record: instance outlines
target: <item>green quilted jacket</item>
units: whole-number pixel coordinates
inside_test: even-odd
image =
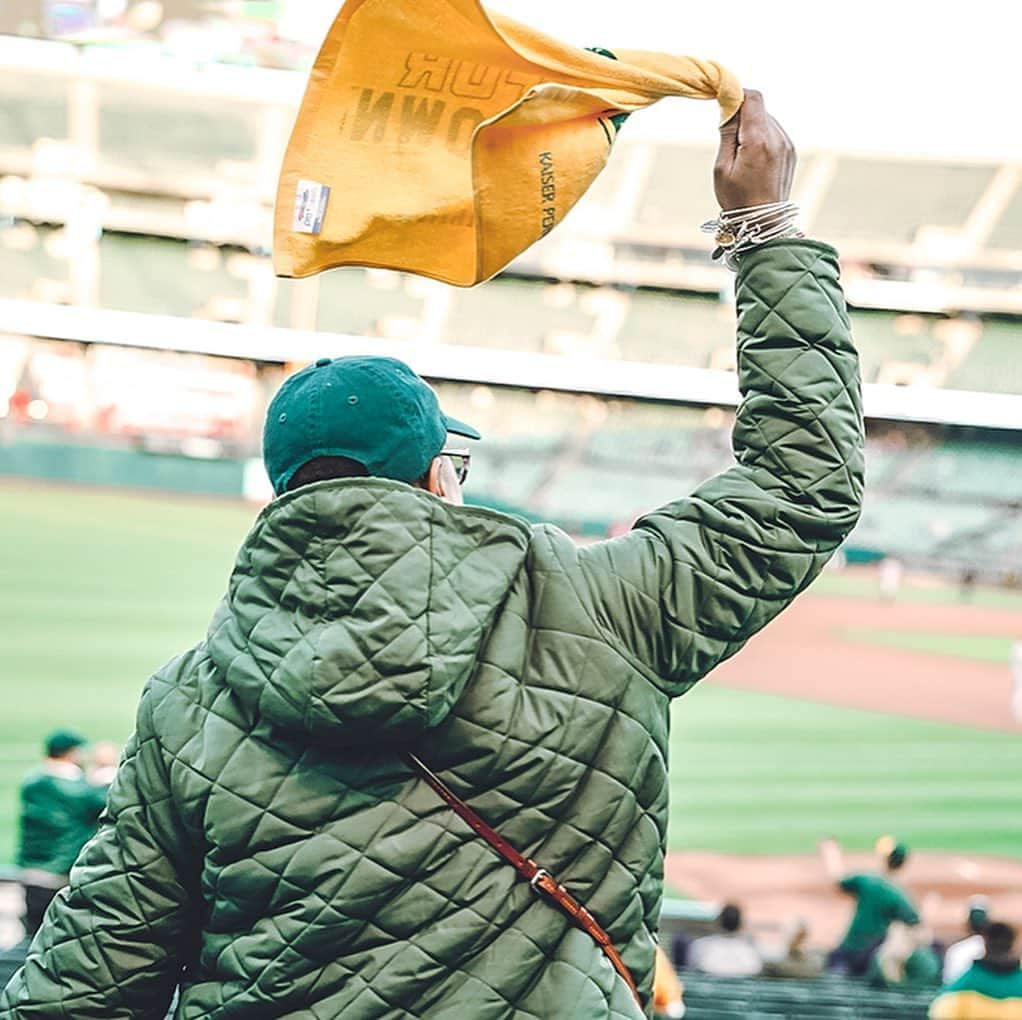
[[[626,536],[580,549],[552,526],[532,527],[487,509],[454,507],[406,485],[380,480],[326,481],[284,496],[263,510],[242,548],[225,597],[203,642],[160,670],[147,686],[101,831],[86,848],[0,1005],[2,1020],[161,1018],[179,984],[178,1020],[430,1018],[434,1020],[638,1018],[644,1015],[593,940],[535,894],[408,769],[398,750],[409,744],[488,822],[567,885],[607,929],[638,982],[649,1010],[668,811],[669,704],[780,612],[810,583],[856,522],[863,485],[859,374],[832,248],[789,240],[746,256],[738,280],[739,366],[743,399],[734,434],[737,465],[644,519]]]

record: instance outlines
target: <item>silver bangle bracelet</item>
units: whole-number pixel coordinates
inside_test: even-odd
[[[714,260],[722,258],[729,269],[737,270],[739,257],[752,249],[773,240],[803,236],[797,225],[800,208],[796,203],[786,201],[722,211],[716,219],[703,224],[700,230],[713,234],[716,246],[711,256]]]

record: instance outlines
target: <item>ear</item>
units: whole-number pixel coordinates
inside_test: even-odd
[[[442,499],[447,495],[444,483],[443,463],[442,458],[436,456],[431,463],[427,473],[426,482],[426,490]]]

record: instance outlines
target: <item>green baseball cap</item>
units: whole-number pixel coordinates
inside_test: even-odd
[[[85,737],[74,731],[63,729],[50,733],[45,742],[45,752],[48,757],[61,757],[78,747],[84,746],[87,742]]]
[[[275,493],[282,494],[298,468],[319,456],[343,456],[363,464],[371,476],[407,482],[421,478],[445,444],[448,432],[480,440],[479,431],[442,413],[435,391],[405,363],[390,357],[350,356],[333,359],[322,358],[287,379],[272,400],[267,413],[263,438],[264,463]]]
[[[904,842],[898,842],[892,849],[888,856],[888,862],[894,867],[900,867],[907,860],[909,853],[909,848]]]

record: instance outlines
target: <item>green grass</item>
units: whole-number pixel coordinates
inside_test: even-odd
[[[1012,591],[1003,588],[976,586],[965,599],[956,585],[938,582],[922,583],[909,579],[901,586],[897,601],[911,604],[932,605],[972,605],[983,608],[1012,610],[1022,612],[1022,591]],[[880,598],[880,590],[875,570],[868,568],[850,568],[843,571],[827,571],[813,584],[812,591],[816,596],[849,598],[877,602]]]
[[[1005,664],[1010,661],[1011,648],[1016,638],[1010,635],[1001,636],[913,631],[898,631],[861,627],[841,628],[838,633],[843,638],[851,641],[902,650],[947,656],[974,661]]]
[[[4,550],[0,563],[0,660],[3,664],[3,710],[0,714],[0,862],[12,859],[18,782],[36,759],[43,735],[57,726],[73,725],[95,740],[124,741],[131,731],[138,692],[154,668],[201,638],[254,513],[249,507],[227,503],[1,482],[0,517]],[[1022,738],[717,688],[709,682],[678,702],[673,737],[671,846],[748,853],[811,851],[820,835],[833,832],[850,847],[869,848],[878,834],[891,830],[917,847],[1022,855]]]
[[[1022,856],[1022,737],[715,687],[710,680],[676,703],[673,729],[671,847],[716,849],[739,853],[792,853],[812,851],[821,835],[833,834],[850,848],[869,849],[878,835],[891,831],[917,848]]]
[[[138,694],[149,675],[165,661],[201,639],[212,611],[223,590],[236,551],[254,516],[251,508],[235,504],[0,482],[0,533],[4,536],[0,566],[0,661],[3,665],[3,710],[0,714],[0,861],[9,861],[13,853],[18,782],[37,757],[45,733],[59,726],[74,726],[93,739],[123,743],[132,730]]]

